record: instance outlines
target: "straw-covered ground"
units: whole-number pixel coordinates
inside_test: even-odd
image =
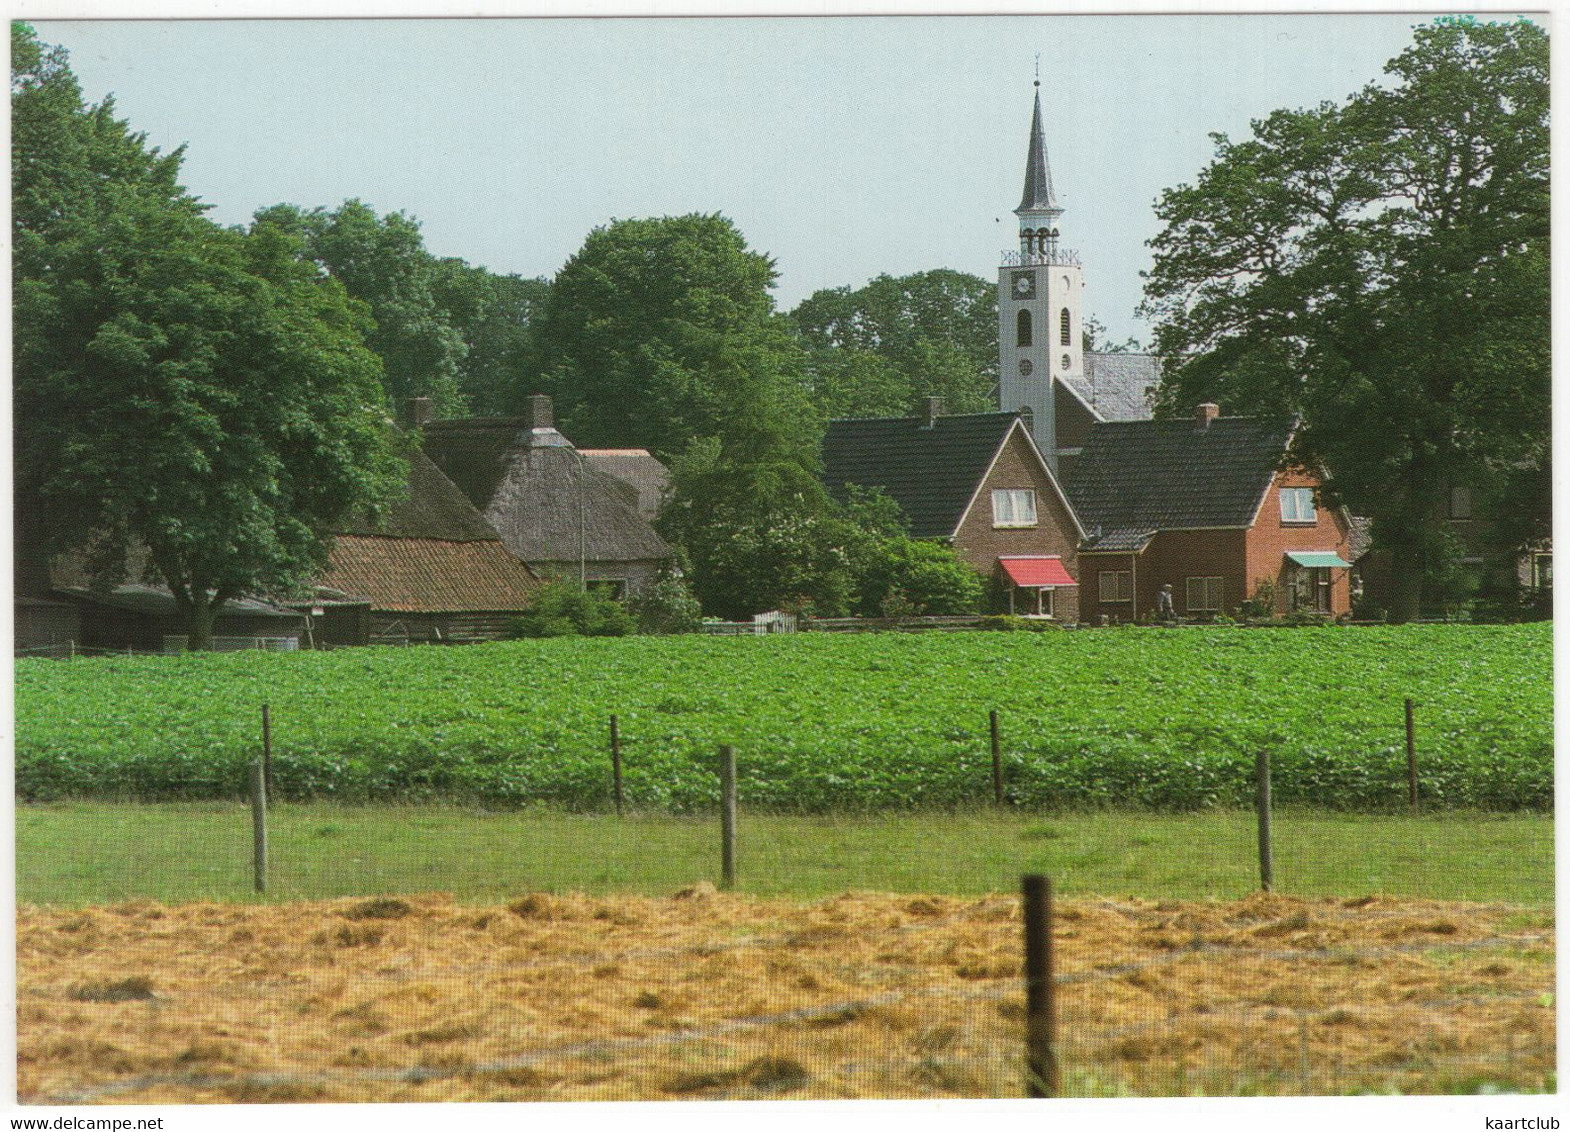
[[[23,1102],[369,1101],[1019,1096],[1023,1094],[1021,932],[1018,899],[849,894],[810,904],[721,895],[705,885],[665,899],[533,895],[485,908],[439,896],[267,905],[137,903],[84,909],[20,908],[18,914],[19,1090]],[[1510,906],[1367,898],[1307,900],[1260,894],[1231,904],[1075,899],[1057,903],[1054,942],[1064,1091],[1073,1094],[1424,1092],[1479,1088],[1552,1089],[1554,1058],[1552,913]]]

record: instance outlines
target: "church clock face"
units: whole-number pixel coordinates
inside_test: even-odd
[[[1029,376],[1033,371],[1033,365],[1030,359],[1026,358],[1019,360],[1018,367],[1019,373],[1023,376]]]
[[[1025,300],[1034,299],[1036,292],[1035,272],[1025,271],[1018,271],[1013,273],[1012,280],[1012,289],[1013,297],[1018,300]]]

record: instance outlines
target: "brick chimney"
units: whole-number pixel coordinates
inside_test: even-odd
[[[554,428],[553,406],[551,397],[537,394],[528,398],[524,411],[523,426],[528,429]]]
[[[943,415],[944,407],[944,398],[935,396],[925,397],[925,423],[922,427],[929,429],[934,428],[938,418]]]
[[[1211,423],[1219,416],[1219,407],[1216,403],[1206,402],[1198,405],[1195,410],[1195,423],[1196,431],[1206,431]]]
[[[428,397],[422,396],[411,398],[406,402],[405,411],[405,426],[412,428],[421,428],[434,419],[434,408],[432,400]]]

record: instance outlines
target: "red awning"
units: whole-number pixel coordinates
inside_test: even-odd
[[[1015,585],[1022,587],[1072,586],[1078,583],[1067,573],[1059,556],[1035,556],[1031,557],[1000,557],[998,561]]]

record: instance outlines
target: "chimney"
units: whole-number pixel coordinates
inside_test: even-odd
[[[405,413],[405,423],[408,428],[421,428],[434,419],[434,409],[432,401],[429,397],[420,396],[411,398],[406,402]]]
[[[1211,423],[1219,416],[1219,407],[1216,403],[1207,402],[1197,405],[1195,412],[1195,423],[1196,431],[1206,431]]]
[[[550,396],[537,394],[529,397],[525,407],[523,426],[527,429],[537,429],[554,428],[553,407]]]
[[[925,423],[923,427],[929,429],[934,428],[938,418],[943,415],[944,401],[942,397],[930,396],[925,399]]]

